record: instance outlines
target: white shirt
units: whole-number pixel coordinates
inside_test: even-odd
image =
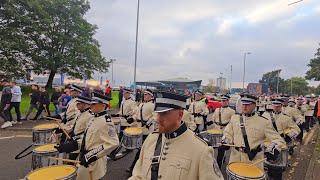
[[[11,90],[12,94],[11,102],[21,102],[21,94],[22,96],[21,88],[19,86],[15,85],[16,86],[13,86]]]

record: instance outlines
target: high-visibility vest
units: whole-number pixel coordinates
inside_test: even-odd
[[[320,99],[318,99],[318,107],[317,111],[318,109],[317,113],[317,117],[320,117]]]

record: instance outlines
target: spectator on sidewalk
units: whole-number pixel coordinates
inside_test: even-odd
[[[49,111],[50,100],[49,95],[45,87],[40,87],[40,94],[39,103],[39,107],[38,111],[36,115],[32,120],[37,120],[38,118],[41,114],[44,109],[47,114],[47,116],[50,116],[50,109]]]
[[[32,92],[29,95],[31,99],[30,101],[30,105],[27,113],[24,119],[22,120],[28,120],[29,115],[32,113],[33,109],[34,109],[38,110],[39,100],[40,97],[39,86],[35,84],[31,85]]]
[[[106,96],[110,98],[112,97],[112,89],[109,83],[109,81],[106,81],[105,90],[105,94],[104,92],[105,96]]]
[[[53,89],[55,90],[54,91],[51,97],[51,101],[53,104],[55,108],[55,115],[58,115],[60,113],[59,106],[59,99],[62,94],[61,92],[61,88],[57,87]]]
[[[120,86],[119,93],[118,106],[120,109],[121,105],[123,98],[123,88],[124,87]]]
[[[20,108],[21,98],[22,94],[21,89],[16,83],[15,81],[14,81],[10,83],[11,87],[11,94],[12,92],[11,103],[9,109],[9,117],[12,124],[22,124],[21,119],[21,115]],[[17,119],[18,120],[13,120],[11,112],[12,107],[13,108],[14,108],[16,113]]]
[[[67,108],[67,106],[69,102],[72,98],[70,94],[70,89],[65,89],[63,94],[60,96],[59,101],[59,106],[60,112],[65,112]]]
[[[12,122],[10,121],[9,114],[10,114],[9,109],[11,102],[11,96],[12,98],[11,89],[9,83],[7,80],[4,80],[3,83],[4,88],[2,89],[2,93],[0,107],[0,116],[4,119],[4,123],[1,127],[2,129],[13,126],[12,125]]]

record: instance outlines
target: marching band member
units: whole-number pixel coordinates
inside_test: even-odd
[[[83,97],[84,96],[80,96],[76,98],[77,105],[76,103],[76,105],[79,112],[76,116],[75,120],[71,127],[65,126],[64,126],[66,131],[67,131],[72,139],[68,140],[65,142],[61,142],[59,146],[55,147],[60,153],[64,152],[66,153],[70,153],[69,155],[69,159],[76,160],[79,154],[79,151],[75,151],[78,149],[78,144],[81,144],[82,137],[84,133],[88,123],[94,116],[91,114],[90,110],[91,98]]]
[[[134,117],[137,121],[141,123],[141,127],[143,128],[143,141],[146,139],[150,132],[151,133],[152,133],[154,129],[155,117],[154,108],[155,106],[153,102],[154,97],[153,92],[152,90],[148,89],[147,88],[144,92],[144,97],[143,95],[144,101],[144,102],[140,104],[138,108],[135,113]],[[140,153],[140,149],[139,149],[131,166],[127,171],[127,172],[132,173],[132,171],[137,160],[138,160]]]
[[[80,162],[80,166],[77,172],[77,180],[100,179],[106,174],[107,168],[107,162],[106,155],[109,155],[119,144],[119,140],[117,135],[116,130],[110,116],[108,114],[106,109],[110,99],[107,97],[98,93],[93,93],[92,101],[90,107],[91,112],[94,114],[94,118],[90,120],[83,136],[80,149],[80,154],[79,158]]]
[[[305,121],[304,118],[301,113],[298,109],[289,105],[290,104],[294,106],[295,106],[296,102],[294,100],[290,99],[290,101],[288,97],[282,97],[283,101],[284,99],[282,112],[287,115],[291,117],[293,120],[299,127],[301,131],[297,138],[300,142],[300,143],[302,142],[303,134],[303,125]]]
[[[241,100],[242,114],[237,114],[232,116],[231,120],[224,130],[222,144],[233,144],[237,147],[231,147],[231,152],[230,156],[229,163],[236,162],[242,162],[251,163],[256,160],[264,158],[264,154],[268,160],[272,160],[277,158],[279,154],[281,146],[285,146],[287,144],[285,142],[278,132],[275,131],[273,127],[271,122],[266,118],[258,115],[255,111],[257,98],[255,96],[248,94],[241,94]],[[261,145],[263,145],[265,140],[267,140],[271,142],[263,153]],[[263,165],[260,165],[259,168],[263,171]]]
[[[195,100],[195,101],[191,103],[191,104],[188,111],[191,112],[197,127],[196,130],[197,134],[198,133],[202,131],[206,129],[205,128],[206,118],[209,113],[209,110],[206,103],[202,100],[203,92],[199,90],[198,90],[194,92]]]
[[[143,144],[139,158],[134,168],[132,176],[129,180],[151,179],[152,180],[162,179],[166,180],[177,179],[191,180],[214,179],[223,179],[223,177],[213,158],[213,148],[208,147],[206,143],[195,135],[192,131],[187,128],[186,124],[182,122],[183,110],[186,106],[186,97],[181,95],[175,94],[168,92],[159,92],[156,97],[155,108],[155,112],[157,112],[157,119],[159,127],[159,132],[155,132],[149,135]]]
[[[221,97],[222,108],[217,108],[213,114],[211,119],[214,121],[208,121],[208,125],[210,128],[215,128],[224,130],[230,121],[232,116],[235,114],[235,110],[229,107],[229,101],[230,97],[227,95],[225,95]],[[217,162],[221,170],[221,168],[225,152],[225,149],[223,148],[218,148],[218,151]],[[211,123],[212,124],[214,123],[213,127],[212,126],[210,127]]]
[[[121,139],[123,134],[123,130],[128,127],[135,126],[137,126],[138,125],[136,121],[134,120],[133,116],[137,108],[135,101],[131,99],[132,90],[127,88],[124,88],[123,91],[124,100],[122,102],[120,108],[120,112],[119,110],[118,114],[113,114],[110,116],[115,117],[122,117],[125,119],[121,119],[121,127],[119,137]]]

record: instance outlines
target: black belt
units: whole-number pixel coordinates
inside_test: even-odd
[[[195,117],[205,117],[205,115],[202,115],[198,113],[193,113],[195,114],[191,114]]]
[[[154,155],[152,158],[151,163],[151,180],[157,180],[158,178],[159,167],[160,163],[161,155],[162,137],[162,134],[159,134],[155,148]]]
[[[227,126],[228,124],[229,123],[224,123],[216,122],[214,123],[220,126]]]

